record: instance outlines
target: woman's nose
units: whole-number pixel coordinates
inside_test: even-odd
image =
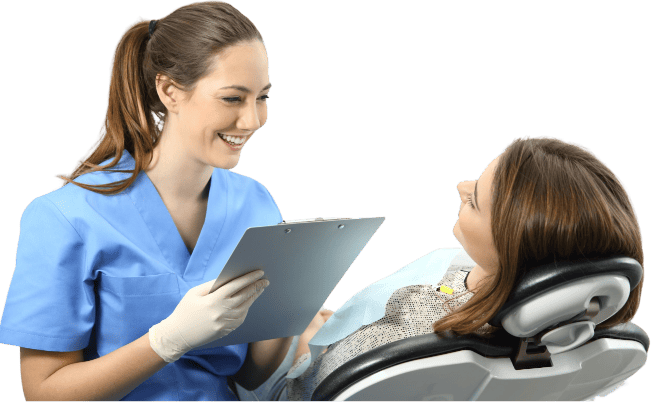
[[[237,128],[246,131],[254,131],[261,127],[259,116],[258,105],[254,104],[255,105],[246,105],[242,111],[238,121]]]

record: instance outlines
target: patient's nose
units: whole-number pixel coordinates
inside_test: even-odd
[[[470,181],[462,181],[464,182],[460,182],[457,186],[457,189],[462,200],[463,202],[464,196],[467,193],[466,188],[466,183],[470,183]]]

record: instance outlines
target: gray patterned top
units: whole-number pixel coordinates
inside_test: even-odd
[[[424,334],[433,333],[432,324],[452,311],[457,309],[472,297],[473,293],[467,289],[464,281],[475,263],[466,256],[454,259],[438,286],[447,286],[454,290],[452,295],[439,291],[431,285],[414,285],[401,288],[395,291],[387,302],[384,317],[368,325],[363,326],[343,339],[329,346],[306,370],[302,375],[295,379],[287,378],[288,396],[289,400],[310,400],[315,389],[329,374],[346,362],[357,356],[377,347],[403,339]],[[293,371],[311,356],[306,352],[294,363],[289,372]],[[490,324],[485,324],[484,329]],[[452,301],[444,305],[448,300]]]

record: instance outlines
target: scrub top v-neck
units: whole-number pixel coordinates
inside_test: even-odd
[[[215,168],[209,183],[209,195],[205,220],[192,254],[190,253],[179,232],[168,209],[159,194],[156,188],[145,172],[140,173],[133,188],[128,194],[135,206],[169,266],[173,268],[179,275],[189,281],[201,279],[206,268],[206,263],[224,225],[227,216],[226,183],[221,180],[213,179],[216,174]]]
[[[21,219],[16,264],[0,326],[0,342],[38,350],[65,352],[83,350],[85,362],[103,356],[143,336],[151,326],[168,317],[189,289],[217,277],[248,227],[275,225],[283,221],[280,212],[268,190],[255,180],[224,169],[214,168],[209,184],[209,196],[205,220],[193,252],[189,252],[165,204],[145,172],[141,171],[132,185],[117,195],[103,195],[69,184],[33,200],[26,208]],[[228,386],[226,377],[235,374],[244,363],[248,344],[241,344],[189,352],[177,361],[169,364],[132,391],[122,400],[237,400]],[[76,178],[76,182],[95,185],[111,183],[131,177],[129,172],[92,172]],[[134,170],[134,159],[126,149],[114,170]]]

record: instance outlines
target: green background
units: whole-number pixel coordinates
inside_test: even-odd
[[[457,182],[478,178],[482,170],[514,137],[548,135],[583,144],[600,156],[627,185],[637,210],[645,240],[652,220],[651,172],[653,67],[651,17],[654,7],[651,1],[478,1],[417,2],[365,1],[319,2],[292,1],[232,1],[262,32],[269,52],[272,88],[268,121],[244,150],[235,171],[261,181],[272,193],[286,220],[321,216],[388,217],[324,305],[335,310],[358,290],[439,247],[460,247],[452,233],[459,206]],[[59,185],[53,174],[69,171],[95,140],[105,112],[110,58],[121,32],[139,16],[160,19],[183,1],[17,2],[3,6],[3,103],[2,168],[5,191],[2,200],[0,294],[5,296],[13,273],[21,212],[34,199]],[[6,400],[22,400],[17,347],[0,346],[0,387]],[[611,401],[643,399],[647,388],[648,366],[630,380],[629,386],[603,400]],[[652,300],[646,287],[635,323],[653,335]]]

